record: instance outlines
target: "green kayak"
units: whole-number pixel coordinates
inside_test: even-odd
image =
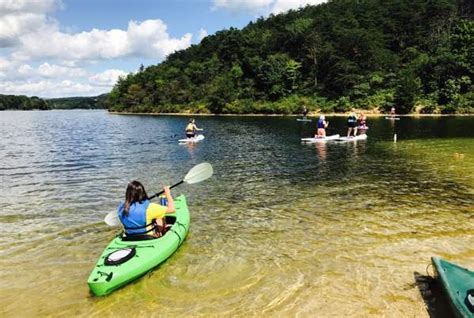
[[[456,316],[457,317],[474,317],[474,272],[444,260],[438,257],[432,257],[432,262],[436,270],[437,276],[442,285],[443,292],[445,293],[452,309]]]
[[[185,196],[181,195],[175,199],[176,213],[167,215],[167,224],[173,224],[163,237],[153,239],[139,240],[132,240],[119,236],[112,240],[100,257],[95,267],[88,278],[88,285],[93,294],[100,296],[106,295],[132,281],[140,277],[157,266],[171,256],[178,248],[184,240],[188,232],[190,221],[190,217]]]

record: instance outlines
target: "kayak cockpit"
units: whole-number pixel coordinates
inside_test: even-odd
[[[166,226],[165,229],[165,233],[161,236],[156,236],[145,233],[135,234],[128,234],[122,233],[120,237],[122,241],[128,242],[132,241],[136,241],[153,240],[158,239],[165,235],[174,224],[175,224],[176,220],[176,216],[172,215],[168,215],[166,216],[165,217],[165,222]]]

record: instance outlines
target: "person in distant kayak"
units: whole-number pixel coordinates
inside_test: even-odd
[[[202,131],[203,129],[198,128],[195,123],[195,121],[194,119],[190,119],[187,125],[185,130],[186,136],[187,138],[191,138],[195,137],[196,133],[196,131]]]
[[[175,205],[168,186],[163,187],[164,193],[167,200],[167,205],[163,206],[155,203],[151,203],[143,185],[138,181],[133,181],[128,184],[125,195],[125,201],[120,203],[117,211],[119,218],[125,229],[126,235],[150,235],[155,237],[159,237],[163,235],[166,227],[165,218],[165,214],[175,212]]]
[[[305,105],[304,107],[303,105],[303,110],[302,115],[303,113],[303,119],[306,119],[307,118],[308,110]]]
[[[329,124],[330,123],[325,120],[325,116],[323,115],[321,115],[317,123],[317,133],[315,137],[318,138],[322,138],[326,137],[326,132],[325,130],[328,126]]]
[[[349,116],[347,120],[347,126],[348,128],[347,137],[351,137],[351,136],[355,137],[357,134],[357,118],[355,112],[352,112]]]

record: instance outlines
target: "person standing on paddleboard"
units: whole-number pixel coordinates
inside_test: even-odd
[[[303,105],[303,110],[302,115],[303,113],[303,119],[306,119],[307,118],[308,110],[305,105],[304,107]]]
[[[196,131],[202,131],[203,129],[198,128],[195,123],[195,121],[194,119],[190,119],[187,125],[185,130],[186,136],[187,138],[191,138],[195,137],[196,133]]]
[[[326,132],[325,130],[328,126],[329,124],[330,123],[325,120],[325,116],[323,115],[321,115],[317,123],[317,132],[315,138],[325,138],[326,136]]]
[[[349,116],[347,120],[347,126],[348,128],[347,137],[351,137],[351,135],[352,133],[354,138],[357,134],[357,117],[354,111]]]
[[[162,187],[166,198],[166,206],[160,205],[155,203],[151,203],[143,185],[138,181],[133,181],[128,184],[125,195],[125,201],[120,203],[117,213],[121,222],[124,227],[127,236],[140,235],[148,235],[156,237],[159,237],[163,235],[166,229],[165,214],[176,212],[173,198],[171,195],[169,186]]]
[[[396,115],[396,110],[394,106],[393,106],[390,111],[390,115],[391,117],[395,117]]]

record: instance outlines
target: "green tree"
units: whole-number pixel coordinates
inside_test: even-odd
[[[398,112],[404,114],[411,112],[413,108],[418,94],[421,86],[420,79],[416,77],[415,73],[410,69],[405,69],[400,72],[399,77],[399,83],[396,88],[394,101],[397,106]]]

